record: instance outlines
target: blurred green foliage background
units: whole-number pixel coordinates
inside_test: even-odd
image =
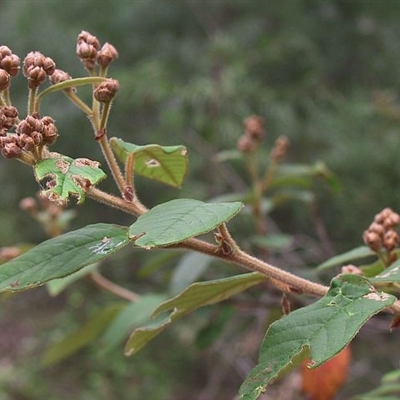
[[[138,189],[144,203],[151,206],[175,197],[189,197],[203,200],[244,189],[246,177],[240,165],[218,167],[210,161],[217,152],[234,148],[243,130],[242,120],[252,114],[262,115],[266,121],[265,148],[268,152],[278,135],[286,135],[291,143],[288,158],[290,162],[313,163],[322,159],[341,181],[341,193],[332,193],[322,184],[316,187],[319,214],[329,238],[330,247],[336,254],[361,244],[361,236],[375,214],[385,207],[400,211],[398,189],[400,165],[398,154],[400,107],[398,101],[400,78],[400,3],[387,0],[284,0],[248,1],[152,0],[112,1],[94,0],[46,1],[2,0],[0,22],[1,44],[7,45],[22,58],[30,51],[37,50],[53,58],[58,67],[77,78],[85,73],[75,54],[75,40],[81,30],[87,30],[104,42],[111,42],[119,50],[119,59],[111,67],[110,76],[119,80],[121,88],[115,102],[109,125],[109,134],[138,144],[157,143],[164,145],[185,144],[189,150],[190,172],[182,191],[138,180]],[[121,348],[106,356],[98,357],[96,346],[50,369],[39,368],[38,361],[47,341],[55,341],[84,322],[87,315],[111,299],[86,283],[81,282],[65,294],[53,299],[42,289],[5,298],[0,311],[0,393],[2,399],[80,398],[85,399],[206,399],[233,398],[258,347],[242,345],[250,355],[240,362],[231,360],[229,348],[220,348],[218,355],[194,348],[190,322],[182,322],[178,332],[167,333],[150,349],[146,349],[133,359],[124,359]],[[31,219],[19,211],[18,203],[23,197],[32,195],[39,189],[28,168],[14,161],[0,159],[0,224],[0,246],[44,240],[45,235]],[[56,119],[60,134],[57,151],[76,157],[86,156],[100,160],[101,153],[95,145],[88,121],[60,92],[43,101],[42,112]],[[284,232],[309,238],[305,243],[320,253],[314,263],[332,255],[321,251],[310,211],[304,204],[295,204],[273,212],[274,222]],[[129,224],[127,217],[88,200],[73,223],[73,228],[100,221]],[[356,390],[364,373],[370,374],[369,385],[377,384],[381,373],[397,365],[397,357],[389,351],[378,368],[367,358],[354,370],[352,384],[344,396]],[[136,280],[137,274],[119,265],[139,266],[146,256],[139,251],[134,256],[125,252],[109,262],[108,274],[120,282]],[[27,102],[26,82],[21,76],[12,83],[11,98],[22,114]],[[158,273],[132,285],[143,291],[160,289],[165,283],[165,273]],[[230,322],[230,332],[236,331],[245,320],[240,318]],[[251,333],[234,339],[252,342]],[[243,238],[242,227],[233,223],[236,233]],[[102,184],[102,189],[115,190],[111,182]],[[251,332],[259,339],[259,328]],[[213,368],[216,358],[219,368]]]

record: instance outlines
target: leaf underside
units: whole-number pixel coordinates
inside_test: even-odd
[[[153,312],[152,317],[157,317],[157,319],[144,327],[138,328],[133,332],[125,347],[125,351],[126,355],[131,355],[137,352],[153,339],[157,336],[173,322],[181,318],[187,314],[199,308],[220,302],[253,286],[268,279],[265,276],[258,273],[250,273],[212,281],[196,283],[191,285],[181,293],[173,298],[161,304]],[[159,314],[173,310],[168,316],[163,317]]]

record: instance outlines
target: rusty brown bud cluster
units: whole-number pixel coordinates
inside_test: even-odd
[[[398,246],[400,238],[396,230],[400,223],[400,216],[390,208],[386,208],[376,215],[373,222],[365,232],[364,231],[363,238],[364,242],[375,252],[380,253],[384,248],[389,253],[393,251]]]
[[[24,151],[33,152],[36,147],[47,144],[48,145],[54,144],[58,136],[58,132],[53,119],[47,116],[40,118],[37,116],[28,116],[16,125],[16,133],[7,135],[4,133],[0,138],[0,149],[3,156],[7,158],[17,158],[21,156]]]
[[[24,60],[23,69],[24,76],[28,78],[28,85],[29,89],[33,89],[39,86],[46,80],[47,76],[51,76],[55,70],[55,62],[50,58],[45,56],[38,51],[28,53]]]
[[[104,68],[108,67],[111,62],[118,58],[118,53],[114,46],[106,42],[100,49],[100,43],[98,39],[87,31],[82,31],[78,36],[77,40],[76,53],[83,63],[86,69],[90,71],[94,69],[96,64]]]
[[[275,142],[275,144],[271,152],[271,157],[274,162],[278,163],[282,161],[285,158],[289,144],[289,139],[285,136],[280,136]]]
[[[237,147],[240,152],[245,153],[250,153],[255,151],[260,143],[264,136],[264,120],[261,116],[254,115],[249,117],[244,120],[244,124],[245,132],[242,136],[240,136],[237,142]]]
[[[54,73],[50,76],[50,82],[53,84],[55,84],[63,82],[71,79],[71,76],[66,72],[60,69],[55,69]]]
[[[0,107],[0,136],[5,136],[9,130],[15,126],[18,120],[18,111],[16,107],[3,105],[1,106]]]
[[[118,53],[115,47],[107,42],[102,46],[102,47],[98,53],[97,56],[97,61],[98,65],[104,68],[108,67],[110,63],[118,58]]]
[[[20,61],[19,57],[12,53],[12,51],[6,46],[2,45],[0,48],[0,92],[8,88],[9,88],[11,82],[11,78],[17,75],[19,71],[20,65]]]
[[[96,100],[103,103],[107,103],[111,101],[115,96],[119,89],[119,82],[113,79],[107,79],[107,80],[103,82],[98,85],[94,92],[94,96]]]

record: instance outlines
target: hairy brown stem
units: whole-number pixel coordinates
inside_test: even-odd
[[[239,249],[231,254],[228,255],[218,251],[219,250],[218,246],[211,244],[195,238],[190,238],[175,247],[182,247],[210,255],[241,266],[249,270],[261,273],[275,281],[279,282],[288,287],[290,291],[321,297],[325,295],[328,291],[328,287],[297,276],[273,266]]]
[[[135,302],[139,300],[140,296],[137,294],[112,282],[99,273],[97,272],[92,272],[89,277],[100,287],[120,297],[130,301]]]
[[[140,203],[133,202],[129,202],[119,197],[109,194],[98,189],[94,187],[87,188],[86,195],[89,197],[97,201],[132,215],[140,216],[141,215],[148,211],[148,209]]]

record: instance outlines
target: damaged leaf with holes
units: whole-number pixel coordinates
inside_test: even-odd
[[[161,146],[156,144],[152,144],[141,146],[126,142],[120,139],[114,137],[110,139],[111,147],[120,161],[127,163],[129,156],[132,160],[132,167],[135,173],[150,179],[155,180],[173,187],[181,187],[188,170],[188,160],[186,147],[181,145],[173,146]]]
[[[70,196],[76,197],[78,205],[85,201],[85,193],[88,188],[97,184],[107,176],[100,168],[98,162],[83,158],[73,159],[65,156],[57,155],[55,157],[44,159],[35,166],[35,172],[36,178],[41,184],[43,188],[42,195],[59,204],[65,204]]]

